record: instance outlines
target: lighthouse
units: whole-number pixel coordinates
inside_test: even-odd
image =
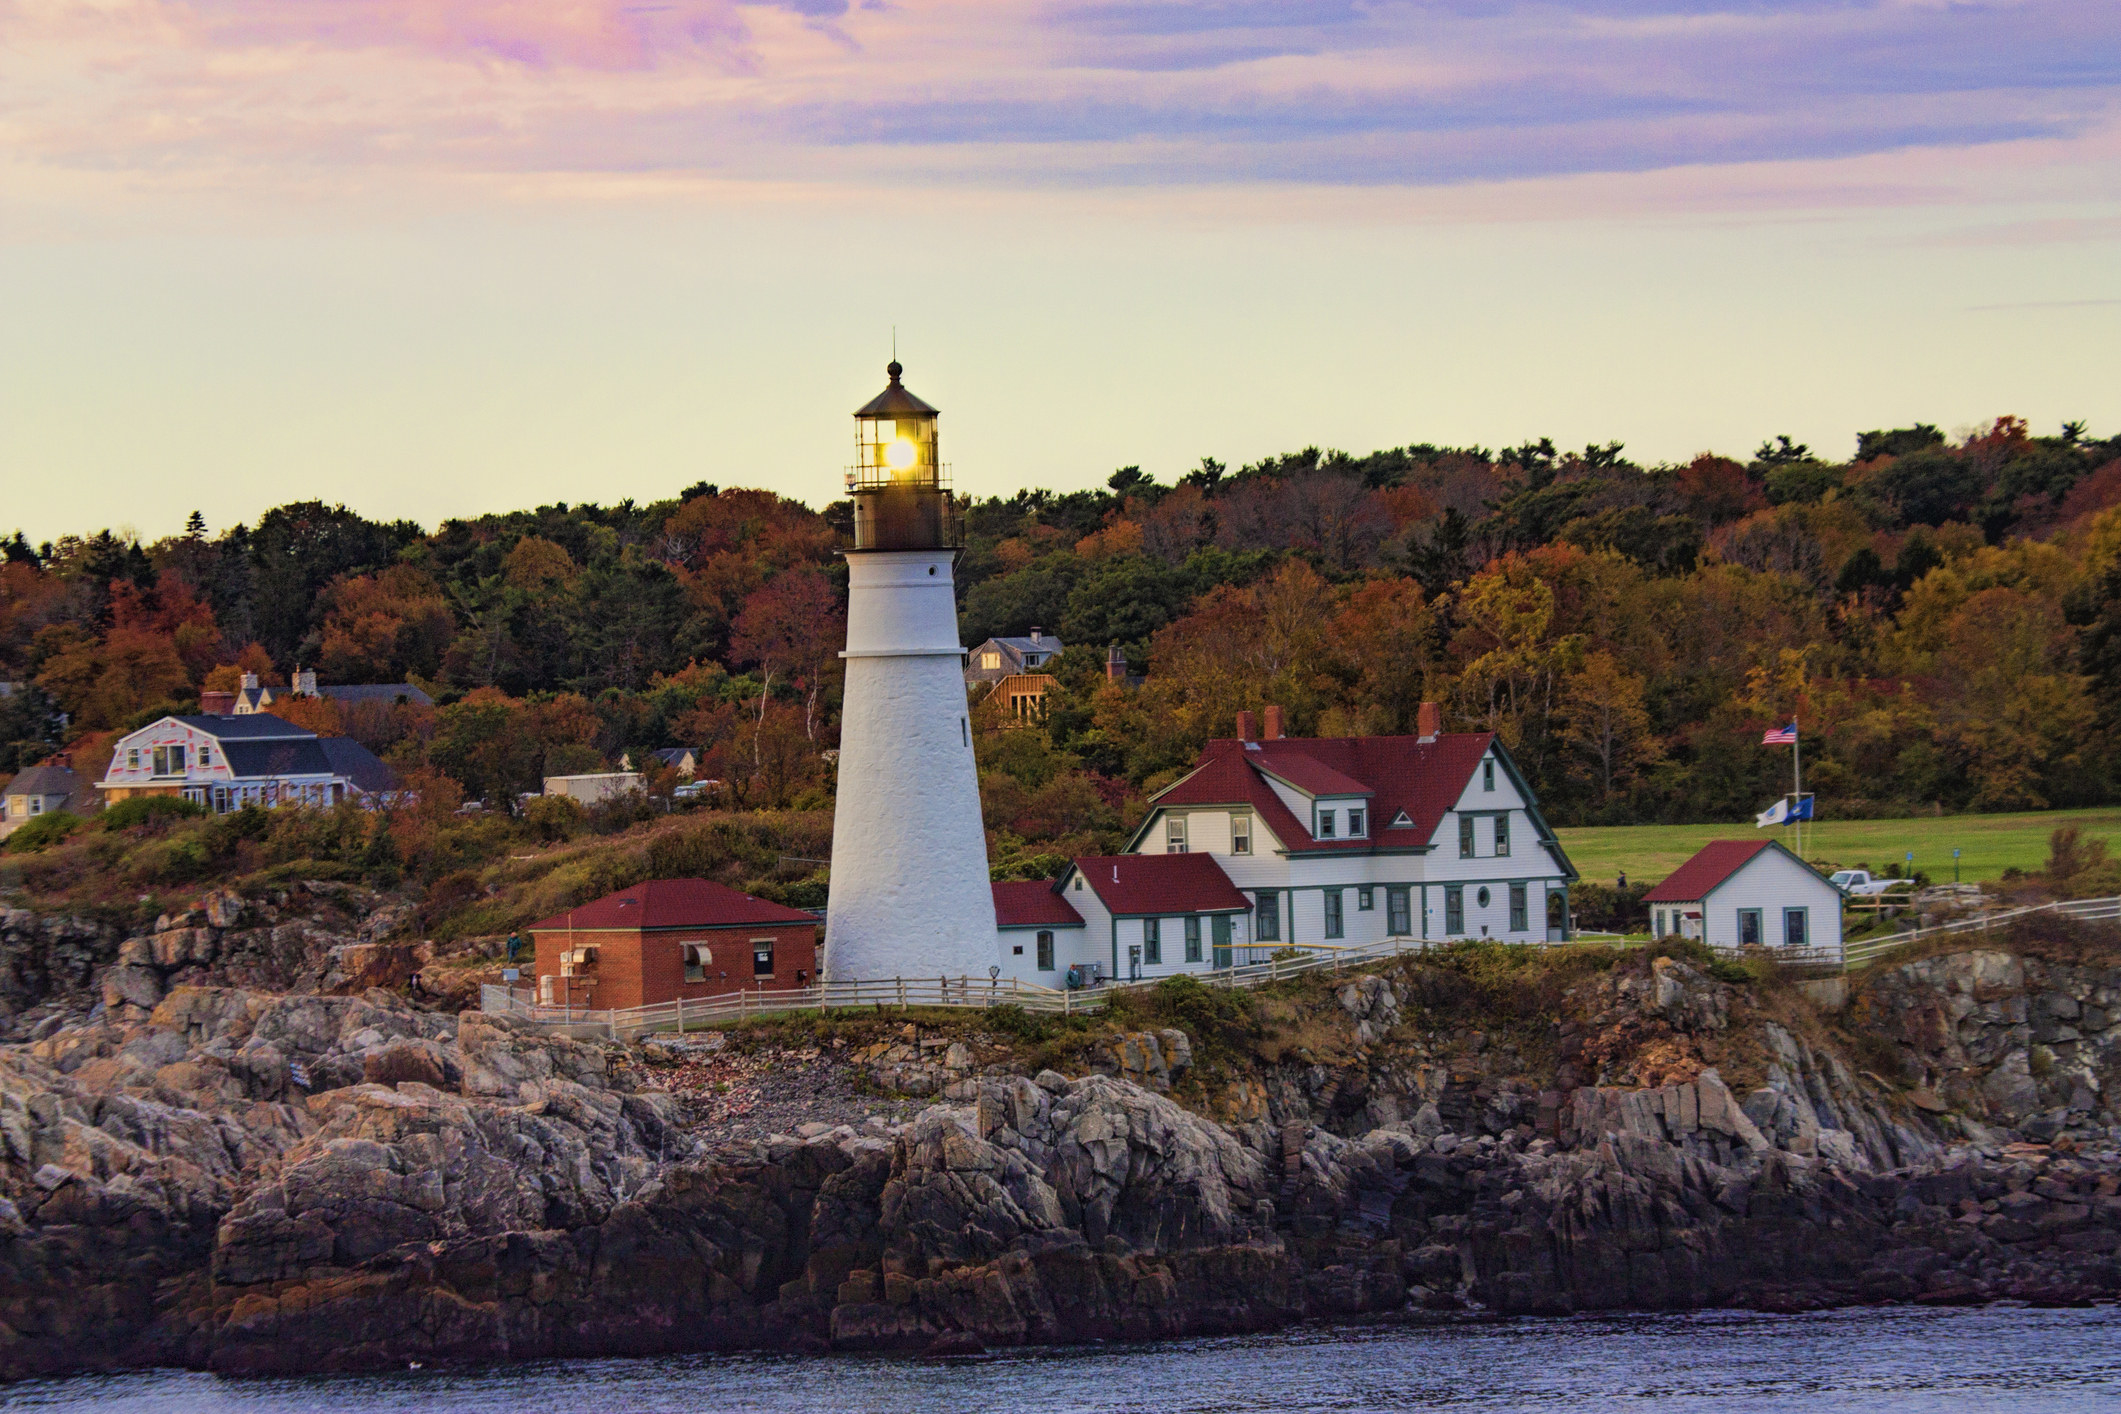
[[[823,965],[826,980],[987,976],[999,954],[952,579],[959,529],[938,444],[938,411],[901,385],[902,366],[893,359],[884,391],[856,412],[856,459],[846,476],[854,507],[854,542],[848,550],[849,604],[836,810]]]

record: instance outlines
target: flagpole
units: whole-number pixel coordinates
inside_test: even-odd
[[[1792,716],[1793,786],[1792,809],[1801,809],[1801,754],[1799,726],[1798,720]],[[1801,861],[1804,857],[1803,822],[1801,815],[1797,823],[1798,837],[1798,854]]]

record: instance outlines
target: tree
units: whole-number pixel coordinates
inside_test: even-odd
[[[776,673],[786,674],[805,695],[804,729],[808,740],[815,741],[817,696],[827,667],[836,662],[837,645],[845,639],[845,612],[823,572],[805,569],[783,573],[747,598],[732,627],[731,656],[737,663],[761,669],[761,687],[754,727],[754,765],[759,763],[767,703]]]
[[[1652,733],[1646,705],[1644,678],[1626,668],[1613,654],[1602,650],[1587,654],[1581,667],[1566,677],[1562,697],[1560,734],[1563,742],[1595,773],[1601,804],[1610,803],[1616,786],[1624,786],[1642,769],[1663,756],[1663,747]]]

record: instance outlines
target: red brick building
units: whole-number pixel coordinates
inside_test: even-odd
[[[704,879],[648,881],[530,925],[540,1004],[619,1009],[725,995],[744,990],[779,990],[811,985],[817,977],[818,918]]]

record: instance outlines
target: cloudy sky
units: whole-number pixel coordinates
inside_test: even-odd
[[[0,0],[0,534],[19,524],[36,539],[112,523],[167,534],[196,506],[216,528],[298,496],[421,521],[555,500],[654,499],[703,479],[826,500],[849,450],[848,412],[876,390],[895,326],[910,385],[945,409],[946,453],[965,489],[1088,485],[1133,462],[1168,480],[1207,454],[1235,463],[1304,445],[1621,440],[1646,461],[1749,448],[1777,432],[1844,454],[1858,429],[1921,418],[1953,429],[2007,413],[2121,429],[2121,7],[2102,0],[785,0]]]

